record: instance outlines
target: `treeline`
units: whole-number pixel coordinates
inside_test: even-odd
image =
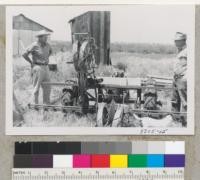
[[[171,45],[156,44],[138,43],[111,43],[111,52],[125,52],[143,54],[174,54],[176,53],[176,49],[175,46]],[[52,41],[51,43],[54,53],[60,52],[71,51],[72,47],[72,46],[71,42],[59,41]]]
[[[176,53],[176,49],[175,46],[171,45],[156,44],[138,43],[112,43],[111,46],[111,52],[128,52],[132,53],[147,54],[172,54]]]
[[[50,43],[52,47],[53,51],[53,53],[63,52],[67,51],[71,51],[72,50],[72,46],[71,42],[67,41],[51,41],[51,43]]]

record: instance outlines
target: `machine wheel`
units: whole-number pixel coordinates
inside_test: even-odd
[[[157,109],[156,105],[157,107],[156,101],[157,103],[156,98],[157,97],[151,96],[147,96],[146,98],[145,96],[144,108],[148,110],[155,110]]]
[[[102,120],[103,126],[112,126],[112,124],[115,114],[116,111],[115,106],[115,102],[113,99],[110,104],[106,104],[106,105],[103,109],[102,116]]]
[[[63,93],[61,101],[61,104],[64,106],[72,106],[73,104],[73,92],[70,90],[65,90]]]
[[[83,96],[79,96],[78,101],[78,107],[79,105],[82,109],[82,113],[84,114],[87,114],[89,109],[89,100],[87,95],[85,93]]]
[[[102,113],[102,120],[103,126],[105,126],[109,124],[109,115],[108,108],[106,107],[104,107]]]

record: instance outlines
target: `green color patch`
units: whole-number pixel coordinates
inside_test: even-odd
[[[128,167],[147,167],[147,155],[139,154],[134,154],[134,155],[132,154],[130,155],[128,155]]]

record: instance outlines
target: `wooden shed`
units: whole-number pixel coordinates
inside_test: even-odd
[[[94,38],[98,49],[97,48],[96,55],[96,64],[99,65],[107,65],[111,64],[110,57],[110,12],[108,11],[89,11],[85,13],[70,20],[69,22],[71,25],[72,44],[74,42],[73,41],[78,39],[78,36],[73,36],[74,33],[89,33],[91,37],[93,37]]]
[[[22,14],[20,14],[16,16],[13,16],[13,55],[21,55],[21,54],[26,47],[36,40],[35,38],[35,34],[38,32],[36,31],[45,30],[49,32],[53,32],[52,30],[30,19]]]

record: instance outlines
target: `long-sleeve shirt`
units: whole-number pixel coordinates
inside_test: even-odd
[[[187,48],[185,47],[177,54],[177,58],[174,68],[174,73],[175,77],[187,80]]]

